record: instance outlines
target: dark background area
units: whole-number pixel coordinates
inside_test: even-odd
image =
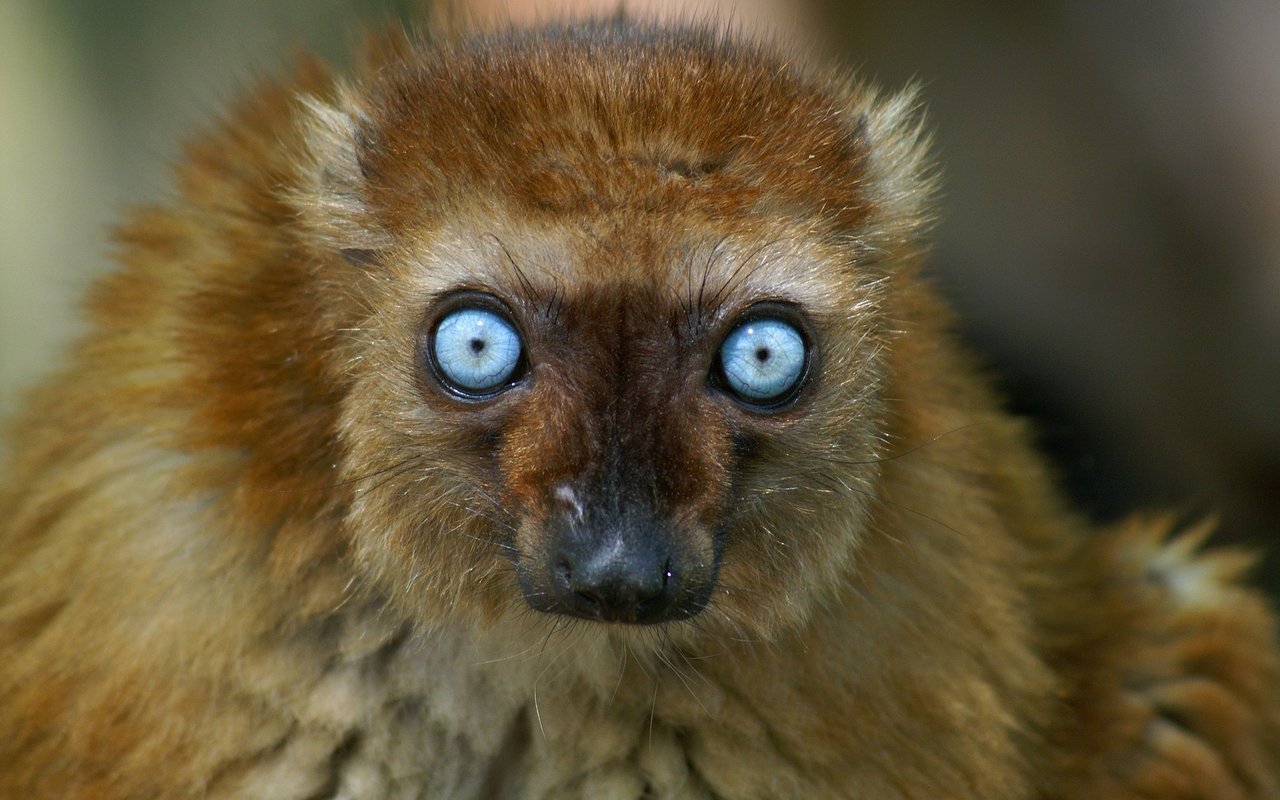
[[[1044,447],[1056,458],[1066,489],[1098,520],[1111,520],[1138,507],[1221,514],[1223,539],[1246,542],[1270,552],[1263,580],[1280,590],[1276,553],[1280,538],[1280,127],[1280,4],[1260,2],[1158,4],[1087,2],[1045,3],[830,3],[823,12],[835,47],[885,84],[921,81],[946,178],[933,269],[938,281],[960,310],[965,335],[994,366],[1014,410],[1034,416]]]
[[[777,4],[806,22],[824,46],[887,89],[919,82],[945,177],[931,270],[963,319],[962,333],[987,359],[1016,412],[1031,415],[1073,498],[1100,522],[1142,507],[1221,514],[1223,537],[1270,551],[1263,581],[1280,594],[1280,260],[1280,7],[1272,0],[1163,4],[1090,0],[1046,2],[907,3],[818,0],[807,6]],[[50,366],[75,329],[74,304],[92,277],[108,269],[108,230],[128,206],[163,200],[181,138],[203,127],[254,75],[280,73],[302,46],[341,63],[365,28],[396,19],[422,19],[417,3],[332,0],[202,2],[192,0],[12,0],[0,5],[0,411],[11,411],[22,387]]]

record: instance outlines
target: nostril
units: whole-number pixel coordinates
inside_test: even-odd
[[[593,593],[581,591],[575,591],[574,596],[577,601],[586,608],[596,610],[602,605],[600,598]]]

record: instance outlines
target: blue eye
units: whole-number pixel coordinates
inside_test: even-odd
[[[431,345],[431,355],[440,377],[454,389],[465,394],[484,394],[494,391],[509,382],[520,363],[522,348],[520,336],[511,323],[501,315],[488,309],[469,307],[456,310],[443,317],[436,326]]]
[[[745,323],[734,329],[726,338],[720,349],[720,366],[724,382],[731,391],[744,401],[755,404],[767,404],[783,400],[801,382],[808,359],[806,343],[796,326],[775,318],[760,318]]]

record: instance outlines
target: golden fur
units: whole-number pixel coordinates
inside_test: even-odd
[[[432,47],[389,35],[349,83],[306,61],[289,83],[263,84],[185,153],[171,205],[137,213],[119,234],[119,268],[89,298],[90,329],[63,370],[37,390],[11,432],[12,453],[0,491],[0,793],[2,798],[815,798],[1280,798],[1280,681],[1272,618],[1260,597],[1237,584],[1245,558],[1196,552],[1204,530],[1179,533],[1159,517],[1093,532],[1061,504],[1020,423],[1007,417],[948,333],[948,315],[918,273],[931,182],[912,96],[883,97],[840,76],[711,35],[606,26],[516,34]],[[530,611],[517,580],[520,565],[547,548],[548,490],[607,452],[626,451],[715,586],[708,606],[690,620],[643,627],[575,620]],[[467,405],[434,389],[419,367],[424,313],[456,288],[499,294],[528,328],[532,379],[493,402]],[[798,307],[816,332],[815,376],[794,405],[773,414],[749,414],[707,388],[705,373],[727,318],[761,299]]]

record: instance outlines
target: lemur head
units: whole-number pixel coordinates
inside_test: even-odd
[[[849,568],[864,530],[882,448],[894,285],[913,260],[927,182],[910,97],[883,100],[847,81],[711,35],[603,28],[524,35],[423,51],[403,44],[369,80],[309,103],[305,187],[294,197],[307,230],[351,277],[345,294],[360,314],[332,366],[351,386],[342,412],[343,472],[356,486],[346,524],[358,561],[383,587],[426,618],[527,609],[608,623],[723,622],[762,634],[798,620]]]

